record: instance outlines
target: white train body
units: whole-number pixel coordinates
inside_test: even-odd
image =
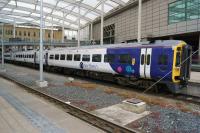
[[[51,66],[68,67],[66,68],[80,69],[92,71],[96,71],[100,72],[116,74],[115,73],[108,62],[104,62],[104,56],[106,53],[106,49],[104,48],[100,48],[102,49],[77,49],[57,49],[48,51],[48,57],[49,55],[48,61],[48,65]],[[101,55],[100,61],[94,61],[93,58],[94,55]],[[75,60],[75,56],[78,56],[76,55],[80,55],[80,61],[79,59]],[[55,57],[56,55],[59,55],[59,59],[56,60]],[[49,57],[53,55],[55,55],[54,56],[53,60]],[[70,56],[72,56],[71,60],[66,58]],[[65,56],[64,60],[61,56],[62,56],[65,55]]]
[[[45,50],[43,53],[43,63],[44,65],[60,67],[76,69],[79,69],[91,71],[96,71],[106,73],[116,74],[117,73],[113,70],[108,62],[104,62],[104,56],[106,53],[106,48],[90,49],[86,49],[62,48],[56,48],[58,49],[49,50]],[[6,60],[12,60],[20,62],[30,63],[35,64],[39,64],[39,51],[37,50],[33,50],[29,51],[26,51],[5,53],[4,55]],[[98,61],[93,60],[95,55],[100,56],[101,56]],[[78,55],[80,55],[80,60],[75,60],[75,56]],[[68,55],[69,57],[71,54],[71,60],[67,59]],[[82,59],[84,58],[82,57],[87,56],[87,60]],[[53,58],[50,57],[53,56]],[[61,57],[65,56],[64,57],[64,58]],[[57,56],[58,58],[55,57]]]

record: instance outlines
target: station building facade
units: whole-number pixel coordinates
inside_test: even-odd
[[[150,37],[157,40],[162,39],[178,39],[186,41],[189,44],[193,46],[194,51],[200,48],[200,0],[143,0],[142,7],[142,38],[145,39]],[[128,5],[113,12],[108,15],[104,17],[104,43],[111,43],[132,42],[137,41],[138,11],[138,6],[137,1],[131,1]],[[92,34],[94,40],[100,40],[100,20],[96,20],[93,24],[93,36]]]
[[[16,27],[15,30],[15,40],[13,41],[21,41],[39,42],[40,38],[40,29],[35,27]],[[3,29],[3,37],[4,41],[12,41],[12,40],[14,37],[14,26],[9,24],[4,24]],[[54,30],[53,33],[53,41],[56,42],[61,42],[62,38],[62,30]],[[44,41],[50,42],[51,40],[51,30],[45,29],[44,32]],[[2,28],[0,25],[0,37],[2,37]]]

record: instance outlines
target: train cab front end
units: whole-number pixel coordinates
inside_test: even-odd
[[[174,85],[174,90],[172,90],[176,93],[178,93],[185,87],[187,87],[188,81],[190,79],[191,63],[191,58],[192,50],[191,46],[186,44],[185,42],[181,41],[182,42],[172,48],[174,53],[173,58],[172,76],[172,81]]]

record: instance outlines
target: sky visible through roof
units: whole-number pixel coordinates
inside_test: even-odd
[[[79,9],[78,7],[80,7],[80,26],[82,27],[89,23],[93,22],[94,20],[100,16],[102,12],[101,9],[102,2],[104,1],[104,14],[105,14],[119,6],[123,6],[130,0],[43,0],[43,7],[44,27],[48,27],[55,26],[64,26],[65,28],[74,29],[74,30],[78,29],[78,25]],[[39,26],[40,22],[40,0],[0,0],[0,22],[10,23],[14,24],[15,23],[17,24],[28,23]]]

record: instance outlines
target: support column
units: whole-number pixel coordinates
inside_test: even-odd
[[[78,43],[78,47],[80,47],[80,4],[79,2],[78,9],[78,32],[77,37]]]
[[[93,23],[91,23],[90,26],[91,27],[90,30],[90,40],[93,40]]]
[[[13,31],[13,38],[16,38],[16,21],[14,19]]]
[[[142,8],[142,0],[138,0],[138,34],[137,41],[140,42],[141,42],[141,22]]]
[[[40,0],[40,46],[39,55],[40,69],[40,77],[39,81],[36,81],[36,83],[38,86],[42,88],[42,87],[46,87],[48,83],[46,82],[48,81],[44,81],[43,74],[43,55],[44,57],[43,52],[43,27],[44,29],[43,25],[44,27],[43,22],[43,0]]]
[[[101,7],[101,13],[102,11],[101,16],[101,35],[100,39],[101,37],[100,44],[101,45],[103,45],[103,35],[104,37],[103,32],[104,18],[104,2],[103,0]]]
[[[63,11],[63,15],[62,26],[62,43],[64,43],[64,36],[65,34],[64,31],[65,33],[64,28],[64,16],[65,18],[64,13]]]
[[[1,68],[0,72],[5,72],[6,70],[5,71],[4,60],[4,40],[3,42],[4,38],[4,24],[2,24],[2,30],[1,28],[2,32],[1,43],[1,49],[2,49],[1,53],[2,51],[1,56],[2,57],[1,64]]]
[[[51,33],[51,46],[53,43],[53,18],[52,16],[52,20]]]

